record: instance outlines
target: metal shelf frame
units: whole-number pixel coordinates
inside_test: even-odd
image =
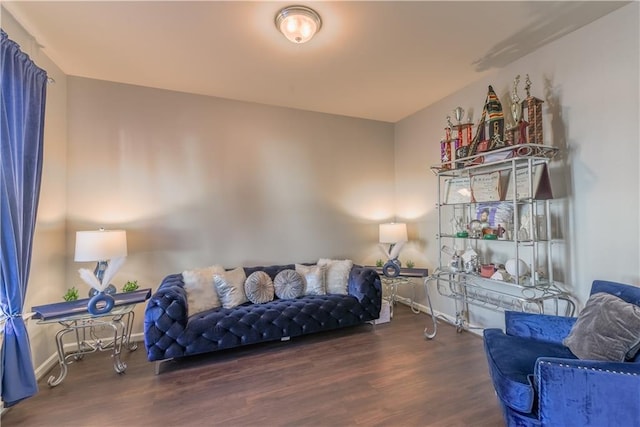
[[[465,273],[450,269],[443,253],[439,251],[438,268],[425,282],[425,292],[429,292],[430,285],[434,285],[439,295],[455,300],[455,324],[460,331],[469,327],[469,306],[481,307],[499,312],[507,310],[573,316],[577,307],[571,295],[554,280],[553,263],[553,245],[559,242],[552,234],[550,204],[549,199],[535,200],[534,169],[541,165],[545,165],[560,152],[554,147],[535,144],[521,144],[479,154],[430,167],[438,178],[437,198],[438,230],[437,237],[441,246],[449,244],[455,247],[461,243],[479,252],[483,249],[491,254],[494,245],[504,245],[500,249],[514,259],[525,259],[532,273],[526,280],[517,270],[513,282],[492,280],[473,273]],[[443,189],[448,179],[497,172],[509,172],[509,184],[514,190],[510,199],[492,202],[446,203],[443,199]],[[473,218],[479,203],[506,203],[511,208],[513,229],[511,238],[503,240],[486,240],[481,238],[459,237],[453,232],[443,231],[449,219],[462,217],[464,223]],[[527,197],[517,198],[517,172],[526,174],[528,189]],[[521,209],[528,209],[529,215],[527,223],[520,224]],[[523,228],[529,236],[522,238],[517,233]]]

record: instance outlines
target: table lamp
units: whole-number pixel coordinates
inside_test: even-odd
[[[104,273],[111,259],[123,257],[127,256],[127,248],[126,231],[122,230],[106,230],[102,227],[100,230],[88,231],[80,231],[76,232],[75,254],[74,259],[77,262],[98,262],[94,271],[95,276],[101,284],[104,277]]]
[[[398,258],[401,248],[408,240],[406,223],[385,223],[379,225],[379,242],[382,244],[389,244],[389,249],[382,247],[383,251],[388,258],[388,260],[383,267],[384,274],[390,277],[396,277],[400,272],[400,268],[401,264]]]

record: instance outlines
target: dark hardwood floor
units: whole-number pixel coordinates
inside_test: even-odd
[[[110,354],[106,352],[87,355],[83,360],[70,366],[68,376],[61,385],[51,389],[46,383],[47,376],[40,381],[39,394],[9,409],[2,417],[1,426],[198,426],[209,425],[244,426],[504,426],[500,410],[490,381],[481,338],[468,332],[456,333],[455,328],[440,322],[437,338],[430,341],[424,339],[422,332],[428,318],[425,314],[414,315],[407,306],[397,305],[392,322],[375,326],[366,325],[296,338],[286,342],[273,342],[165,363],[159,376],[154,375],[154,364],[147,362],[143,344],[134,352],[124,351],[123,359],[128,365],[126,373],[118,376],[113,369]]]

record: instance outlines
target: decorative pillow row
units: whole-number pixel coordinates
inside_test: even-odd
[[[273,281],[268,274],[262,271],[254,272],[247,277],[242,267],[227,271],[220,265],[183,271],[184,288],[187,294],[189,315],[218,307],[231,308],[250,301],[257,304],[272,301],[276,295],[279,299],[292,299],[304,295],[347,294],[348,279],[353,263],[349,260],[342,260],[320,259],[317,265],[307,266],[299,264],[295,264],[295,270],[284,270],[277,274]]]

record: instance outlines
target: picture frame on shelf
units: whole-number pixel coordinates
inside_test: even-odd
[[[528,168],[521,168],[516,171],[515,182],[515,199],[519,200],[531,198],[541,200],[553,198],[548,170],[546,164],[533,165],[531,173],[532,195],[529,190],[529,173]],[[512,200],[514,197],[514,186],[513,179],[509,179],[506,188],[504,196],[504,200]]]
[[[509,174],[508,172],[495,171],[495,172],[473,175],[470,180],[472,202],[494,202],[503,200],[504,187],[505,187]]]
[[[447,204],[471,203],[472,195],[469,177],[461,177],[457,178],[450,178],[445,180],[444,185],[444,195],[443,202]]]
[[[506,227],[513,223],[513,207],[511,203],[503,202],[487,202],[485,203],[478,203],[476,207],[476,219],[481,223],[483,227],[496,228],[499,226]]]

